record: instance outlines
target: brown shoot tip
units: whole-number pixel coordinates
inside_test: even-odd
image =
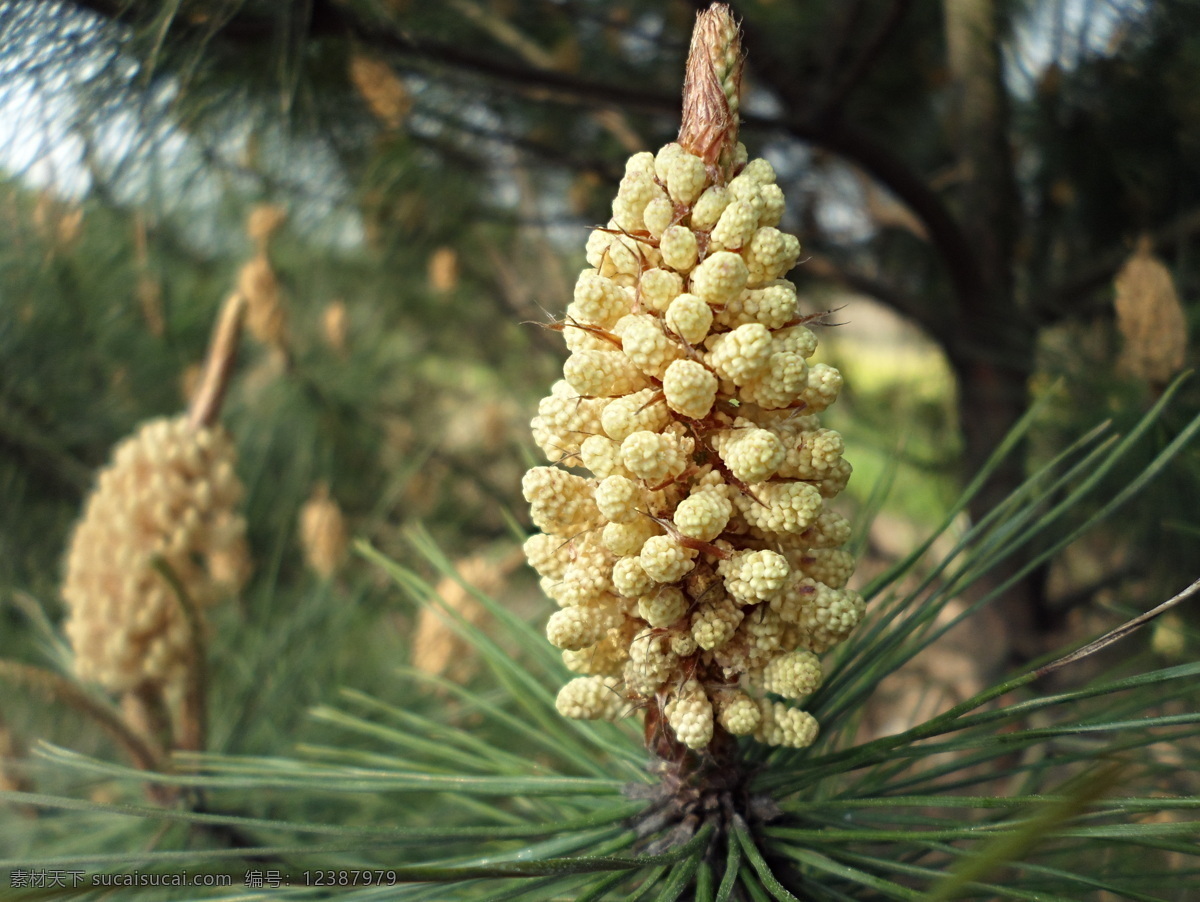
[[[195,430],[210,426],[217,420],[236,356],[241,330],[247,307],[246,300],[240,292],[233,292],[222,305],[210,344],[200,385],[195,394],[189,409],[189,427]]]
[[[678,142],[686,151],[702,158],[707,164],[724,168],[730,164],[738,138],[740,91],[744,59],[739,28],[728,5],[714,2],[708,9],[698,14],[691,42],[684,81],[682,119]]]

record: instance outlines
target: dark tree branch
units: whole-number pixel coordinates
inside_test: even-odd
[[[837,116],[818,118],[801,117],[778,119],[746,115],[742,122],[746,128],[782,132],[830,151],[855,164],[908,206],[924,225],[949,274],[955,294],[968,317],[986,305],[985,283],[974,251],[953,215],[924,179],[903,160],[855,126]],[[578,105],[618,106],[650,112],[679,114],[678,95],[597,83],[556,71],[549,71],[474,55],[453,46],[417,40],[410,35],[384,30],[353,17],[350,9],[325,0],[314,0],[306,37],[349,36],[362,43],[397,56],[487,77],[491,84],[541,92],[542,99],[551,96],[563,102]],[[240,12],[223,25],[221,37],[237,45],[257,44],[274,33],[278,26],[273,17]],[[774,60],[771,53],[755,53],[756,69],[771,84],[780,97],[799,96],[791,73]],[[76,5],[115,19],[126,19],[131,5],[123,0],[73,0]],[[747,45],[762,42],[753,28],[743,22]],[[178,28],[207,30],[208,26],[177,20]],[[937,327],[922,317],[921,324],[932,331]]]
[[[507,132],[475,125],[462,119],[445,116],[429,115],[445,128],[461,134],[470,135],[496,142],[520,151],[529,157],[577,172],[591,172],[613,183],[619,181],[624,172],[623,165],[608,158],[573,155],[560,146],[544,143]],[[466,151],[458,148],[457,152],[464,160],[471,159],[471,169],[483,169],[485,160],[483,154],[473,157]],[[432,139],[420,137],[414,139],[436,147],[440,146]]]
[[[828,114],[831,107],[826,98],[832,94],[837,83],[837,73],[846,65],[845,60],[850,55],[853,37],[862,27],[866,4],[864,0],[845,1],[830,6],[829,26],[825,33],[823,61],[807,92],[808,108],[805,117],[817,117]]]
[[[1067,318],[1075,309],[1079,301],[1099,289],[1108,286],[1130,253],[1132,248],[1122,248],[1113,250],[1103,255],[1099,262],[1077,273],[1059,285],[1051,288],[1047,294],[1048,302],[1042,312],[1042,320],[1051,323]],[[1172,222],[1148,233],[1152,248],[1161,252],[1173,244],[1200,235],[1200,209],[1196,209],[1182,215]]]
[[[832,282],[859,293],[871,297],[921,325],[940,343],[946,344],[950,338],[943,324],[926,325],[930,322],[929,312],[908,295],[892,286],[865,274],[846,268],[827,255],[810,252],[801,262],[801,271],[805,275]]]
[[[864,46],[855,60],[848,68],[846,74],[824,100],[819,117],[837,115],[839,110],[845,105],[850,95],[865,78],[884,52],[912,5],[912,0],[895,0],[877,29]]]
[[[956,295],[967,311],[984,306],[985,284],[975,255],[959,225],[948,209],[923,179],[890,151],[851,124],[842,120],[773,122],[749,117],[746,123],[765,128],[781,128],[795,137],[830,150],[856,165],[908,206],[926,228],[930,241],[937,249],[950,276]]]
[[[564,353],[561,339],[544,326],[548,315],[526,287],[526,281],[521,278],[511,260],[490,242],[485,242],[484,249],[490,264],[488,272],[497,289],[503,304],[518,321],[533,327],[533,340],[554,358],[563,359]]]
[[[743,124],[749,127],[783,130],[799,139],[828,149],[855,164],[908,206],[926,227],[931,242],[947,269],[957,299],[967,317],[977,316],[986,306],[986,282],[977,256],[962,227],[939,196],[922,176],[889,150],[842,117],[840,109],[826,109],[823,116],[788,117],[782,122],[746,117]],[[780,98],[804,97],[807,87],[794,71],[768,51],[769,43],[753,23],[743,21],[744,45],[758,74]],[[889,26],[880,35],[881,48],[888,36]],[[935,325],[923,319],[921,323],[932,330]]]
[[[456,46],[414,38],[411,34],[379,28],[352,16],[349,10],[325,0],[314,0],[312,17],[303,38],[351,37],[361,45],[402,58],[471,73],[498,83],[539,90],[544,98],[558,96],[573,104],[583,101],[607,107],[619,106],[653,112],[671,111],[678,113],[680,103],[678,95],[656,95],[640,89],[593,82],[554,70],[547,70],[469,53]],[[281,26],[277,17],[242,12],[229,19],[220,29],[220,38],[237,47],[262,47],[262,42],[275,36]],[[122,0],[70,0],[74,5],[114,20],[128,23],[131,4]],[[177,20],[174,30],[208,36],[212,26]]]
[[[64,449],[56,438],[38,427],[32,418],[4,400],[0,400],[0,452],[7,454],[18,453],[33,467],[39,470],[72,495],[81,494],[92,484],[93,474],[91,468]]]

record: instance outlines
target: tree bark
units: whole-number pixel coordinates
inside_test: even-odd
[[[1014,256],[1019,218],[1019,202],[1008,139],[1009,109],[1003,83],[999,14],[995,0],[942,0],[950,90],[946,127],[960,170],[965,174],[957,189],[957,218],[975,257],[980,279],[976,290],[960,299],[950,357],[960,379],[960,414],[966,449],[965,462],[968,474],[977,472],[1023,414],[1027,405],[1027,384],[1034,351],[1037,324],[1018,307],[1014,274]],[[998,607],[1018,655],[1033,653],[1027,640],[1033,639],[1042,620],[1042,577],[1036,572],[1012,587]],[[1023,482],[1023,456],[1018,450],[1005,461],[970,505],[974,520],[989,512]],[[1023,562],[1019,557],[1007,563],[992,577],[997,583],[1016,572]]]

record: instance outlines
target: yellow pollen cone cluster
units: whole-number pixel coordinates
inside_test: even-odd
[[[821,426],[817,415],[836,400],[842,381],[837,369],[811,361],[818,341],[798,312],[795,287],[783,277],[798,262],[799,242],[779,229],[784,197],[767,160],[747,161],[744,146],[733,144],[728,165],[717,166],[673,143],[629,159],[608,226],[593,231],[587,243],[588,268],[579,277],[562,328],[571,355],[532,423],[535,440],[552,465],[530,469],[522,484],[538,533],[526,541],[526,556],[559,607],[548,622],[547,636],[579,676],[559,694],[559,711],[574,718],[614,718],[653,702],[681,744],[706,749],[718,728],[775,745],[805,747],[817,736],[814,718],[794,705],[821,684],[820,654],[845,639],[864,613],[862,597],[844,587],[854,568],[847,521],[827,506],[851,476],[839,433]]]
[[[111,464],[102,472],[70,540],[62,596],[70,613],[64,628],[75,654],[75,671],[82,680],[97,682],[113,692],[128,692],[145,685],[179,686],[192,665],[192,638],[186,610],[162,570],[170,572],[197,611],[244,585],[250,566],[245,539],[245,522],[236,510],[244,491],[234,472],[234,447],[221,427],[194,427],[185,416],[151,420],[115,448]]]

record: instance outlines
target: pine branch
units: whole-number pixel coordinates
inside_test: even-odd
[[[811,84],[806,99],[806,115],[812,115],[821,110],[828,110],[833,107],[825,99],[833,89],[839,73],[846,68],[851,55],[854,36],[864,31],[868,3],[864,0],[843,0],[843,2],[827,6],[823,40],[814,48],[814,55],[819,61],[812,64]]]
[[[1181,603],[1195,596],[1200,590],[1200,579],[1196,581],[1171,598],[1152,609],[1129,620],[1093,641],[1074,651],[1038,668],[1033,674],[1040,678],[1116,643]]]
[[[790,120],[781,123],[747,116],[743,124],[765,128],[781,128],[795,137],[831,151],[853,163],[885,187],[911,210],[926,228],[931,244],[936,248],[953,284],[956,297],[967,311],[978,311],[985,307],[985,284],[978,260],[960,225],[948,208],[922,177],[888,149],[852,124],[840,119],[821,121]],[[920,322],[927,328],[931,327],[926,316]]]
[[[410,34],[382,29],[357,18],[349,8],[316,1],[304,37],[351,36],[359,43],[398,57],[488,78],[489,87],[538,92],[541,100],[551,99],[574,105],[612,107],[678,115],[678,95],[591,81],[568,74],[502,61],[467,52],[458,47],[415,38]],[[904,161],[860,129],[839,116],[742,117],[743,127],[782,132],[835,153],[858,166],[890,191],[919,217],[949,274],[956,296],[968,314],[985,308],[985,283],[974,250],[954,216],[925,179]],[[235,46],[256,45],[276,32],[275,18],[242,11],[223,24],[218,37]],[[804,85],[800,85],[765,53],[755,53],[756,69],[781,97],[804,96]],[[72,0],[76,5],[115,19],[124,17],[130,5],[116,0]],[[747,48],[763,42],[747,23],[741,23]],[[209,26],[178,21],[175,27],[181,31],[200,29],[210,40]],[[921,319],[922,325],[931,329],[933,324]]]
[[[159,754],[141,737],[134,733],[116,712],[90,695],[72,681],[57,673],[40,667],[9,659],[0,659],[0,679],[64,705],[85,716],[98,725],[129,758],[137,769],[148,771],[161,771],[165,765]]]
[[[744,127],[768,130],[781,130],[800,140],[828,150],[856,165],[905,204],[921,221],[951,280],[956,298],[968,315],[978,314],[986,305],[985,294],[986,283],[976,254],[961,225],[925,178],[889,149],[843,117],[841,109],[827,105],[815,115],[786,115],[780,119],[744,115],[742,122]],[[754,61],[756,74],[781,98],[804,97],[809,87],[765,49],[769,44],[753,23],[744,21],[741,25],[746,52]],[[889,35],[889,26],[882,29],[876,38],[881,50]],[[937,326],[927,315],[918,321],[931,332]],[[867,67],[871,61],[864,56],[862,66]]]
[[[816,118],[825,118],[836,114],[847,102],[850,96],[868,75],[888,47],[904,18],[912,6],[912,0],[895,0],[877,29],[868,40],[852,64],[848,65],[846,74],[825,99]]]
[[[606,107],[621,106],[651,111],[678,112],[678,98],[674,95],[659,95],[586,80],[558,71],[511,63],[466,51],[458,46],[417,38],[410,33],[384,29],[355,16],[350,9],[322,0],[314,0],[307,28],[297,35],[300,39],[353,38],[356,43],[382,53],[486,77],[490,82],[559,93],[574,102],[591,101]],[[214,43],[219,40],[234,48],[260,48],[264,42],[276,36],[281,27],[277,15],[252,13],[243,10],[227,20],[213,36],[211,24],[178,20],[173,27],[177,33]],[[129,12],[133,4],[119,0],[71,0],[72,4],[112,20],[132,24]]]

